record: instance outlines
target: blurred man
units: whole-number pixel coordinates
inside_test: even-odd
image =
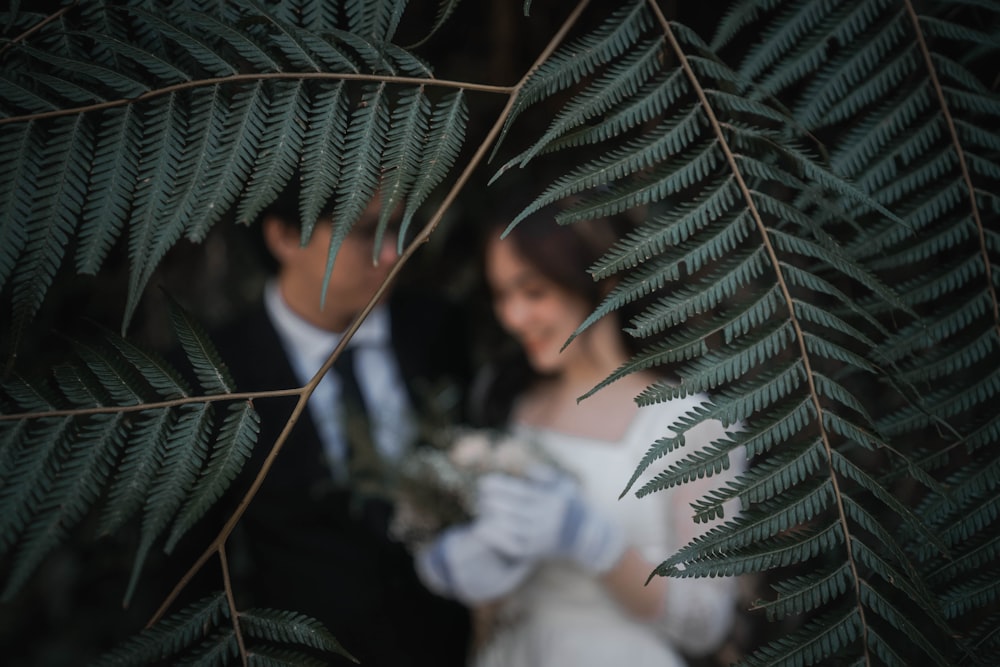
[[[441,416],[449,408],[440,399],[464,388],[468,374],[462,321],[445,303],[402,292],[406,280],[369,314],[351,340],[343,361],[351,360],[357,384],[335,367],[319,385],[234,535],[230,548],[241,605],[299,611],[319,619],[365,667],[464,666],[467,646],[467,611],[430,593],[417,581],[409,554],[386,534],[392,510],[386,471],[414,445],[421,422]],[[261,236],[277,266],[258,306],[213,337],[241,392],[302,386],[314,375],[397,262],[397,236],[390,231],[375,246],[379,201],[375,199],[340,246],[321,302],[331,236],[330,218],[319,219],[307,244],[303,247],[297,209],[298,193],[294,187],[262,214]],[[244,476],[232,486],[239,499],[274,443],[297,399],[255,400],[262,422],[257,446]]]

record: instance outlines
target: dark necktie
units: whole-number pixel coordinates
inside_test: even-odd
[[[347,445],[349,484],[357,490],[364,491],[373,484],[377,486],[381,473],[381,462],[374,443],[370,414],[355,372],[355,346],[347,346],[332,366],[340,381],[341,387],[341,398],[344,418],[343,427]]]

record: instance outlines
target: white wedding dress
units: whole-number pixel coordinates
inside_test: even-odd
[[[732,578],[668,578],[667,595],[660,619],[645,621],[630,616],[606,591],[598,579],[568,561],[555,561],[542,564],[527,581],[497,605],[490,641],[474,656],[475,667],[680,667],[686,664],[681,653],[702,654],[713,650],[728,633],[734,615],[736,583]],[[706,527],[692,522],[689,503],[703,494],[706,482],[712,489],[721,483],[714,477],[636,498],[634,492],[642,483],[692,450],[699,440],[704,445],[724,434],[719,422],[704,423],[686,436],[688,445],[658,461],[646,471],[627,496],[618,499],[648,448],[659,438],[670,434],[669,426],[698,401],[694,397],[641,408],[622,439],[615,443],[515,424],[514,431],[534,440],[563,467],[577,477],[588,501],[619,521],[624,528],[628,543],[656,566]]]

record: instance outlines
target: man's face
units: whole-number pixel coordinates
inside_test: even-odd
[[[332,234],[331,220],[321,219],[316,223],[309,243],[302,248],[298,229],[265,219],[265,234],[270,248],[281,266],[278,279],[282,294],[294,311],[315,325],[328,330],[343,331],[366,305],[386,278],[400,256],[396,253],[397,236],[391,229],[386,231],[375,254],[376,230],[380,207],[377,197],[368,207],[342,243],[336,255],[327,285],[325,301],[321,307],[320,303]]]

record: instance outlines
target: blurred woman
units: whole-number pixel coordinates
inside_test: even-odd
[[[491,613],[489,632],[473,656],[475,666],[578,667],[615,665],[667,667],[685,665],[683,655],[703,655],[715,649],[729,632],[734,616],[735,580],[649,577],[655,566],[706,528],[693,522],[690,503],[720,483],[718,477],[694,481],[641,499],[619,496],[652,442],[668,434],[678,418],[706,398],[694,396],[640,409],[633,398],[663,377],[650,370],[631,374],[578,401],[632,356],[618,315],[597,320],[567,346],[566,341],[613,286],[609,280],[595,282],[587,271],[622,234],[610,219],[558,225],[552,217],[525,219],[503,240],[496,228],[484,248],[485,275],[498,324],[518,345],[531,373],[517,375],[512,364],[502,363],[502,377],[515,376],[518,382],[498,382],[486,404],[503,407],[506,429],[536,442],[556,465],[534,467],[524,477],[491,472],[479,481],[478,516],[472,523],[448,530],[417,555],[418,572],[430,589]],[[686,434],[687,451],[724,436],[721,423],[707,421]],[[675,451],[645,473],[640,484],[683,454]]]

